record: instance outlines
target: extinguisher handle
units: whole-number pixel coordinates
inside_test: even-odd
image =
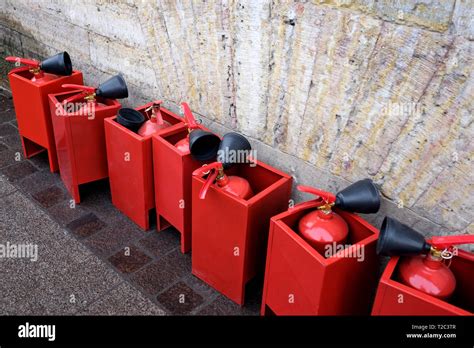
[[[223,169],[222,163],[218,162],[214,162],[212,163],[207,165],[203,165],[203,166],[193,171],[192,175],[195,176],[199,176],[201,177],[206,174],[209,174],[206,180],[206,181],[200,191],[199,196],[200,199],[205,199],[205,197],[209,188],[216,179],[219,173],[218,172]]]
[[[156,100],[151,102],[150,102],[144,105],[144,109],[147,110],[155,106],[155,105],[162,106],[160,105],[164,102],[161,100]]]
[[[199,128],[199,126],[196,121],[193,115],[189,106],[186,102],[182,102],[182,106],[185,119],[189,129],[194,129]]]
[[[84,97],[84,93],[79,93],[63,100],[62,104],[65,105],[76,101]]]
[[[163,117],[162,119],[161,108],[162,100],[155,100],[144,105],[144,114],[147,119],[153,122],[157,122],[160,125],[164,124]],[[153,109],[158,107],[158,111],[156,115],[155,120],[152,120],[152,118],[149,114],[149,110],[150,112],[151,110],[153,115]]]
[[[300,192],[303,192],[312,194],[322,198],[324,200],[329,203],[334,203],[336,200],[336,196],[332,193],[317,189],[308,186],[298,185],[297,188]]]
[[[432,246],[440,249],[449,248],[450,246],[464,244],[474,244],[474,235],[463,235],[461,236],[437,236],[433,237],[428,241]]]
[[[204,184],[201,189],[199,193],[199,198],[201,199],[205,199],[208,190],[212,184],[213,184],[217,177],[218,173],[215,169],[212,173],[210,173]]]
[[[22,57],[20,57],[9,56],[5,58],[6,61],[13,62],[19,62],[24,65],[28,65],[29,67],[36,68],[40,67],[40,62],[36,60],[32,59],[20,58]]]
[[[95,87],[86,86],[82,85],[74,84],[62,84],[62,88],[80,89],[88,93],[95,93],[96,89]]]
[[[204,165],[201,167],[193,171],[192,175],[195,176],[202,176],[209,173],[209,171],[214,170],[217,172],[218,170],[222,170],[223,168],[222,163],[218,162],[212,162],[214,163]]]
[[[164,123],[164,122],[161,111],[161,106],[162,100],[153,102],[153,105],[157,105],[157,111],[155,117],[156,115],[156,121],[158,125],[163,125]]]

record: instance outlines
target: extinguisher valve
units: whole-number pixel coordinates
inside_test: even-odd
[[[94,102],[95,101],[96,93],[96,88],[94,87],[86,86],[75,84],[62,84],[62,87],[65,88],[74,89],[78,89],[82,92],[78,94],[68,98],[63,101],[63,104],[71,103],[72,102],[82,98],[83,97],[86,101],[90,102]]]
[[[156,117],[155,112],[156,114],[157,108],[158,110],[162,107],[161,106],[162,101],[161,100],[159,101],[155,101],[151,103],[151,105],[146,108],[145,111],[148,114],[151,110],[152,114],[151,116]]]
[[[457,251],[457,247],[452,247],[443,249],[439,249],[435,247],[431,246],[430,253],[430,255],[436,258],[447,260],[449,260],[453,258]]]
[[[201,176],[208,175],[208,176],[201,190],[199,195],[200,199],[204,199],[210,186],[214,183],[215,180],[224,180],[226,177],[225,172],[224,174],[222,163],[218,162],[214,162],[210,164],[206,164],[199,168],[194,171],[192,175],[195,176]]]
[[[326,202],[324,205],[317,207],[317,210],[319,210],[325,214],[327,215],[331,213],[332,212],[332,208],[335,204],[333,201],[333,203]]]
[[[457,248],[455,247],[451,249],[452,250],[446,249],[441,252],[441,257],[446,260],[449,260],[453,258],[453,257],[457,252]]]
[[[83,98],[88,102],[94,102],[95,100],[96,94],[94,93],[90,94],[85,94],[87,95]]]
[[[156,122],[161,125],[165,122],[164,121],[161,114],[161,109],[160,111],[162,101],[160,99],[159,101],[155,101],[150,104],[145,110],[145,113],[148,118],[151,122]]]
[[[36,75],[40,74],[41,70],[40,67],[33,67],[29,69],[29,73],[30,72],[35,75]]]
[[[327,215],[331,213],[332,212],[332,208],[335,204],[336,200],[336,196],[333,194],[329,192],[323,191],[312,187],[299,185],[297,188],[299,191],[312,194],[319,197],[319,198],[325,203],[317,208],[317,209],[321,211],[323,213]]]

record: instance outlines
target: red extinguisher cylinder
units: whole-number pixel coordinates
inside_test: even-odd
[[[409,286],[432,296],[445,300],[450,298],[455,290],[456,286],[456,279],[452,272],[446,265],[441,257],[436,257],[430,254],[426,256],[422,256],[406,257],[401,260],[399,267],[399,275],[400,281]]]
[[[347,240],[349,232],[349,228],[345,220],[338,214],[332,211],[331,208],[334,204],[336,200],[336,196],[334,194],[310,187],[301,185],[296,188],[302,192],[310,193],[320,197],[323,203],[319,208],[307,214],[301,218],[298,224],[298,230],[300,235],[316,250],[323,256],[327,256],[327,247],[335,244],[344,244]]]
[[[456,256],[456,249],[454,245],[474,243],[474,236],[470,235],[456,236],[438,236],[426,241],[423,235],[410,227],[390,217],[386,217],[383,222],[380,231],[380,235],[377,244],[377,253],[381,255],[394,256],[402,256],[398,270],[398,278],[404,284],[434,297],[444,300],[449,299],[455,291],[456,287],[456,280],[455,276],[449,267],[451,259]]]
[[[170,123],[163,120],[160,108],[162,101],[156,101],[144,111],[147,113],[148,119],[139,129],[138,133],[140,136],[145,137],[153,134],[160,130],[164,129],[170,126]],[[151,110],[151,114],[149,116],[148,114]]]
[[[248,199],[253,196],[253,191],[249,182],[244,178],[236,176],[227,176],[224,172],[222,163],[218,162],[215,162],[196,169],[193,173],[194,176],[202,176],[208,174],[208,176],[199,194],[200,199],[204,199],[210,186],[216,181],[217,186],[221,189],[233,195],[243,199]]]
[[[314,248],[322,255],[325,255],[327,245],[340,244],[344,244],[347,240],[349,229],[347,224],[343,218],[338,214],[332,211],[326,212],[322,210],[314,210],[301,218],[298,224],[298,229],[301,236]]]
[[[175,145],[176,149],[181,153],[184,154],[188,154],[189,152],[189,135],[183,139],[179,140]]]
[[[222,173],[222,176],[216,180],[217,185],[222,189],[227,192],[235,196],[239,197],[243,199],[247,199],[253,196],[253,192],[248,181],[242,177],[236,176],[228,176]]]

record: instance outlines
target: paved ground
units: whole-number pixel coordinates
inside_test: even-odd
[[[247,306],[241,308],[212,289],[191,274],[191,254],[182,255],[179,249],[179,233],[171,228],[158,234],[155,230],[144,232],[112,206],[107,180],[87,185],[81,191],[82,204],[71,209],[70,197],[62,184],[59,175],[50,173],[46,156],[40,155],[30,159],[24,159],[11,99],[5,94],[0,94],[0,244],[32,243],[38,245],[38,261],[34,262],[27,259],[0,258],[0,271],[2,278],[0,285],[0,314],[117,314],[184,315],[189,314],[212,315],[257,315],[261,297],[261,280],[255,281],[247,291]],[[180,299],[184,293],[184,304]]]

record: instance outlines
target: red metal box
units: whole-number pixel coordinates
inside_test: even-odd
[[[399,282],[397,278],[397,274],[400,257],[392,257],[385,269],[380,280],[375,301],[371,315],[474,315],[474,254],[459,249],[458,256],[453,257],[450,268],[456,279],[456,290],[448,302],[424,293]]]
[[[245,165],[238,165],[226,171],[226,175],[235,175],[247,179],[253,190],[254,194],[250,199],[246,200],[228,193],[215,185],[211,185],[204,200],[199,198],[199,192],[206,181],[197,175],[192,178],[192,273],[238,304],[243,305],[245,298],[245,289],[247,282],[264,269],[265,259],[265,254],[270,218],[276,214],[287,209],[291,193],[292,177],[258,161],[255,166]]]
[[[82,92],[82,90],[73,91],[49,95],[49,99],[53,124],[55,141],[57,150],[61,178],[64,184],[72,196],[76,203],[80,203],[79,185],[98,180],[103,179],[108,177],[104,127],[104,119],[115,115],[121,106],[119,102],[115,100],[97,97],[97,102],[104,105],[97,107],[92,116],[83,115],[79,112],[69,112],[63,108],[63,101],[67,98]],[[75,101],[77,103],[87,103],[83,98]]]
[[[343,250],[326,257],[317,251],[311,246],[296,232],[299,220],[306,214],[324,203],[315,200],[299,204],[287,211],[271,218],[261,314],[290,315],[354,315],[369,314],[375,288],[377,284],[378,261],[375,250],[378,230],[363,219],[355,214],[334,209],[347,223],[349,228],[349,245]]]
[[[116,122],[116,116],[105,119],[105,129],[108,167],[112,201],[115,206],[144,230],[148,230],[150,226],[149,216],[150,210],[155,207],[153,166],[152,145],[152,135],[143,137]],[[168,122],[171,126],[155,133],[167,132],[183,125],[183,119],[170,111],[161,107],[160,111],[164,121]],[[146,117],[145,111],[152,103],[135,108]],[[168,176],[174,176],[174,172],[168,172]],[[166,167],[167,163],[160,163],[161,166]]]
[[[48,94],[69,90],[61,87],[63,84],[69,83],[76,84],[83,84],[83,77],[81,71],[73,71],[72,75],[68,76],[62,76],[40,83],[31,81],[33,74],[28,67],[22,67],[13,70],[8,74],[14,103],[19,132],[22,142],[23,149],[26,159],[44,151],[48,152],[49,163],[51,172],[55,172],[59,169],[51,117],[48,99]]]
[[[191,188],[192,172],[201,166],[205,163],[194,159],[189,152],[185,153],[178,150],[174,144],[188,136],[188,128],[184,124],[182,127],[166,130],[162,133],[153,135],[153,152],[155,195],[155,199],[157,219],[157,225],[161,228],[170,224],[176,228],[181,234],[181,251],[184,253],[191,251],[191,209],[192,205],[191,192]]]

